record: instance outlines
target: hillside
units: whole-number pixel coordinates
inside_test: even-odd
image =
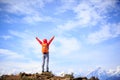
[[[54,75],[52,72],[44,72],[42,73],[38,74],[40,73],[30,74],[24,73],[20,73],[17,75],[2,75],[0,78],[0,80],[100,80],[98,78],[92,77],[89,79],[88,79],[85,77],[80,77],[74,78],[73,74],[65,74],[63,77]]]

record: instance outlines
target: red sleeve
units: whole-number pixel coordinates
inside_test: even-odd
[[[50,44],[54,38],[56,36],[54,36],[49,40],[48,44]]]
[[[42,43],[37,36],[36,39],[41,45]]]

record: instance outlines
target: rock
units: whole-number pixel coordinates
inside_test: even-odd
[[[22,72],[24,73],[20,73],[17,75],[2,75],[0,78],[0,80],[100,80],[98,78],[92,77],[89,79],[88,79],[85,77],[80,77],[74,78],[73,74],[66,74],[63,76],[56,76],[51,72],[45,72],[41,73],[29,74]]]
[[[78,78],[74,78],[73,80],[88,80],[87,77],[76,77]]]

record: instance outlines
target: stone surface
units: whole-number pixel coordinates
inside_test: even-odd
[[[20,73],[17,75],[2,75],[0,78],[0,80],[100,80],[98,78],[92,77],[89,79],[85,78],[87,77],[82,77],[74,78],[73,74],[66,74],[62,77],[60,76],[56,76],[51,72],[45,72],[41,73],[30,74],[24,73]]]

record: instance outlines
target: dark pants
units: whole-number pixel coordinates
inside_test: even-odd
[[[44,54],[43,52],[43,59],[42,68],[42,72],[44,72],[45,61],[47,61],[46,66],[46,70],[49,71],[49,53]]]

